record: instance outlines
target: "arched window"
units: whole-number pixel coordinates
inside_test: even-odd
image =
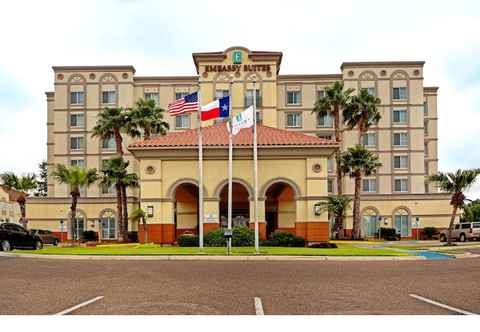
[[[400,235],[402,237],[410,237],[412,233],[411,232],[411,218],[409,213],[406,209],[402,208],[395,210],[394,217],[394,227],[396,231],[396,233]]]
[[[374,237],[377,232],[378,225],[377,224],[378,220],[378,216],[377,212],[373,209],[372,208],[368,208],[363,212],[362,217],[362,223],[363,235],[367,237]]]
[[[73,227],[73,232],[70,237],[74,240],[79,240],[83,238],[83,232],[84,232],[87,220],[85,213],[83,211],[77,210],[75,219]],[[68,220],[70,221],[70,217],[71,213],[70,211]]]
[[[100,218],[101,224],[101,239],[106,240],[116,239],[117,237],[117,232],[116,221],[115,212],[112,210],[106,210],[101,214]]]

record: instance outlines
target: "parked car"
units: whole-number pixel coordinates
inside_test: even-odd
[[[480,222],[475,222],[471,223],[463,223],[455,224],[452,231],[452,239],[457,240],[462,242],[474,240],[480,240]],[[440,241],[443,242],[447,241],[448,233],[448,228],[440,233]]]
[[[31,229],[30,231],[38,235],[42,240],[43,244],[50,244],[56,246],[57,246],[60,241],[59,240],[51,231],[38,229]]]
[[[21,226],[13,223],[0,223],[0,250],[5,251],[9,251],[14,248],[35,249],[43,249],[43,244],[42,240],[39,236],[32,232],[27,230]]]

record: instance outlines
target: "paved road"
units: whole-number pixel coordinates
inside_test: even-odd
[[[254,297],[261,298],[265,314],[455,314],[450,311],[412,298],[407,294],[412,293],[458,308],[480,314],[480,259],[462,259],[442,261],[342,262],[291,262],[267,261],[263,262],[179,261],[118,261],[58,260],[0,257],[0,314],[54,314],[100,295],[105,298],[77,310],[73,314],[255,314]]]

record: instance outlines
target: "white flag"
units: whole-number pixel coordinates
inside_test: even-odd
[[[232,134],[235,135],[239,133],[241,129],[246,128],[252,127],[254,123],[254,111],[253,106],[250,106],[244,111],[240,113],[232,118]],[[228,129],[228,125],[227,123],[227,127]]]

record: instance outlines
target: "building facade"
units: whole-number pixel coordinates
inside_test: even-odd
[[[335,166],[331,150],[324,143],[334,139],[333,122],[330,117],[317,117],[312,111],[315,101],[324,94],[324,89],[336,81],[343,81],[346,88],[366,89],[381,100],[380,111],[382,115],[380,122],[361,138],[366,147],[378,155],[382,164],[375,176],[364,179],[362,185],[362,234],[373,237],[378,227],[395,227],[403,238],[415,237],[418,229],[429,226],[441,228],[448,225],[450,210],[448,196],[440,193],[425,179],[438,171],[437,98],[438,87],[424,87],[423,82],[423,62],[346,62],[341,65],[339,74],[280,75],[282,52],[251,51],[243,47],[232,47],[220,52],[194,53],[193,60],[197,75],[172,77],[158,76],[136,76],[133,66],[80,66],[54,67],[54,91],[47,93],[48,166],[50,170],[57,163],[100,169],[103,161],[115,154],[115,144],[112,140],[103,142],[91,137],[97,114],[105,107],[131,107],[138,98],[154,99],[159,106],[166,109],[169,103],[199,89],[202,105],[228,94],[231,87],[233,114],[238,113],[253,103],[254,79],[256,89],[257,119],[264,128],[278,128],[286,138],[289,133],[318,138],[315,164],[320,165],[322,175],[308,174],[309,154],[292,156],[294,149],[286,143],[275,164],[259,163],[265,173],[275,170],[280,161],[304,160],[298,165],[292,165],[274,176],[289,180],[284,182],[292,189],[300,188],[293,199],[297,208],[296,222],[315,221],[307,216],[312,213],[314,201],[328,194],[335,194]],[[176,215],[183,207],[174,205],[166,187],[159,188],[155,181],[172,182],[164,176],[180,180],[175,174],[168,172],[158,175],[148,174],[147,169],[158,169],[165,157],[171,162],[185,161],[184,148],[178,147],[172,155],[172,147],[160,145],[146,152],[130,138],[125,137],[124,146],[131,170],[138,173],[142,180],[140,188],[128,192],[130,210],[139,204],[146,210],[151,207],[162,209],[155,199],[172,203],[171,213],[151,216],[149,223],[178,225],[166,231],[171,235],[155,238],[157,242],[173,242],[181,229],[195,229],[194,225],[198,217],[191,208],[183,215]],[[94,185],[83,190],[79,206],[78,230],[98,230],[105,239],[115,239],[115,194],[113,189]],[[28,218],[35,227],[60,231],[59,219],[68,219],[68,187],[57,183],[50,177],[48,183],[48,199],[29,198]],[[199,128],[196,113],[174,117],[165,116],[171,127],[169,136]],[[261,221],[265,223],[265,229],[282,228],[280,223],[268,220],[278,220],[278,206],[268,209],[268,199],[264,198]],[[359,141],[358,131],[342,128],[344,138],[339,147],[343,150]],[[195,158],[187,160],[183,174],[192,186],[198,177]],[[221,224],[222,204],[212,196],[204,203],[219,206],[208,213]],[[353,194],[353,181],[346,176],[343,186],[345,194]],[[311,206],[300,214],[299,203],[306,199]],[[248,177],[243,180],[243,190],[251,191],[251,182]],[[351,214],[344,225],[348,235],[352,227]],[[233,176],[249,173],[247,168],[239,167]],[[206,183],[212,195],[219,183]],[[221,160],[226,168],[226,156],[215,155],[214,160]],[[201,125],[215,127],[216,121],[210,120]],[[304,172],[295,181],[291,179],[294,172]],[[182,217],[190,220],[184,228],[180,227]],[[222,182],[227,178],[224,174],[212,181]],[[327,216],[318,216],[317,221],[328,222]],[[139,226],[131,224],[130,229],[137,232]],[[191,188],[184,191],[184,197],[192,192]],[[235,155],[234,165],[242,163]]]

